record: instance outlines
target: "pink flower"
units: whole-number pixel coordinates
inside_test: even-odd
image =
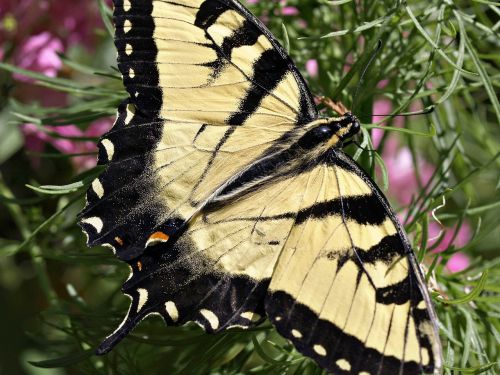
[[[43,32],[43,33],[32,36],[25,41],[16,52],[15,58],[17,66],[29,70],[42,73],[50,77],[56,77],[63,64],[57,53],[62,53],[64,49],[61,40],[47,32]],[[14,74],[15,78],[22,81],[31,81],[31,79],[19,74]]]
[[[471,230],[469,224],[466,222],[462,223],[461,227],[459,228],[457,233],[455,239],[453,239],[455,228],[442,228],[439,224],[435,222],[431,222],[428,229],[429,233],[429,242],[431,247],[442,234],[444,230],[444,235],[442,241],[436,247],[432,252],[437,253],[443,252],[453,245],[458,248],[465,246],[470,240],[471,236]]]
[[[292,6],[286,6],[282,8],[281,13],[282,15],[287,16],[295,16],[299,14],[300,13],[298,9],[296,7]]]
[[[451,256],[446,265],[446,267],[449,271],[453,273],[462,271],[467,268],[468,268],[470,264],[470,260],[469,257],[465,254],[461,252],[457,252]]]
[[[389,153],[383,152],[383,158],[387,168],[389,183],[389,194],[394,197],[403,205],[407,205],[411,203],[412,197],[418,194],[422,187],[428,183],[434,171],[434,167],[421,158],[416,162],[421,181],[417,180],[417,175],[414,166],[412,155],[410,149],[405,146],[396,151]]]
[[[385,162],[388,174],[389,182],[389,194],[396,198],[403,205],[408,205],[411,201],[429,181],[434,172],[434,167],[422,158],[420,158],[414,163],[412,154],[409,148],[400,146],[398,138],[396,134],[390,134],[385,142],[382,156]],[[374,102],[372,122],[376,122],[392,112],[392,102],[387,99],[379,99]],[[383,129],[372,129],[372,141],[375,148],[379,147],[381,141],[383,136]],[[393,119],[394,126],[399,127],[404,126],[404,120],[401,116]],[[418,174],[414,167],[415,163],[418,170]],[[417,175],[421,177],[417,181]],[[379,125],[385,125],[385,122]]]
[[[442,252],[451,247],[460,248],[464,247],[471,239],[471,230],[470,225],[466,222],[462,223],[455,237],[455,228],[443,228],[435,222],[431,222],[428,229],[429,233],[429,242],[428,246],[432,246],[442,234],[443,237],[441,241],[432,252],[437,254]],[[451,272],[458,272],[467,268],[470,264],[470,260],[468,256],[462,252],[457,252],[451,256],[446,264],[446,268]]]
[[[311,59],[307,61],[305,66],[306,68],[306,70],[310,77],[314,78],[318,76],[318,69],[319,71],[318,63],[316,59]]]
[[[253,5],[258,3],[260,1],[258,0],[246,0],[248,4],[252,4]]]
[[[387,79],[386,79],[379,81],[379,82],[376,87],[379,89],[383,89],[384,88],[389,84],[389,80]]]
[[[375,100],[373,107],[373,111],[372,122],[376,123],[391,113],[393,108],[392,103],[390,100],[383,98]],[[375,148],[377,148],[379,145],[384,133],[384,129],[372,129],[372,141]],[[401,117],[394,117],[393,120],[394,126],[399,127],[404,127],[404,119]],[[381,126],[385,126],[385,122],[380,124]],[[382,85],[384,81],[382,81],[378,84],[382,83]]]
[[[296,22],[298,27],[304,29],[306,29],[308,27],[308,23],[303,19],[297,19]]]
[[[63,153],[70,154],[93,152],[97,151],[95,142],[89,141],[83,141],[53,137],[40,129],[33,124],[26,124],[22,127],[25,138],[25,148],[31,151],[38,152],[43,152],[44,144],[48,143],[58,150]],[[112,122],[112,118],[105,118],[94,121],[84,132],[75,125],[57,126],[45,126],[46,129],[50,131],[66,137],[98,137],[111,128]],[[96,157],[93,155],[76,156],[71,159],[75,167],[79,170],[84,170],[95,166]],[[36,165],[40,162],[37,158],[32,161]]]
[[[9,39],[14,46],[22,44],[29,35],[33,35],[48,31],[62,40],[65,47],[81,43],[90,48],[94,46],[96,39],[95,29],[102,26],[102,20],[97,7],[97,2],[91,1],[80,1],[76,2],[56,0],[2,0],[0,4],[0,45]],[[9,22],[10,27],[6,29],[1,26],[6,18],[16,22]]]
[[[93,47],[96,40],[95,28],[102,27],[102,20],[97,8],[97,3],[90,1],[69,1],[51,0],[51,14],[54,20],[51,22],[57,22],[59,25],[59,32],[64,38],[68,45],[73,45],[82,43],[88,47]]]

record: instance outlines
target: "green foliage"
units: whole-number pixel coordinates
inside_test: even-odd
[[[405,209],[407,228],[420,259],[424,258],[439,318],[444,350],[445,374],[498,374],[500,311],[499,224],[500,106],[496,92],[500,84],[498,14],[497,3],[490,1],[364,1],[290,0],[287,5],[299,8],[300,16],[281,16],[280,2],[262,1],[249,8],[258,15],[265,17],[271,30],[280,38],[301,70],[308,59],[317,59],[320,67],[318,78],[307,77],[313,93],[344,102],[363,121],[362,149],[351,146],[346,149],[374,176],[377,164],[383,164],[382,153],[390,134],[398,134],[400,142],[414,155],[432,162],[437,169],[429,182]],[[0,272],[2,317],[0,325],[3,343],[8,345],[0,356],[0,372],[42,374],[38,368],[62,368],[60,374],[322,374],[312,361],[304,358],[268,324],[247,331],[235,330],[208,336],[195,326],[165,327],[158,317],[147,319],[108,356],[94,357],[92,349],[119,324],[129,304],[119,290],[129,271],[104,248],[87,249],[84,237],[75,223],[75,215],[84,205],[83,195],[90,181],[101,171],[97,168],[75,176],[68,159],[76,156],[56,152],[39,154],[41,167],[34,171],[20,146],[17,124],[31,122],[53,137],[67,138],[44,126],[74,124],[83,129],[96,119],[114,114],[117,104],[126,96],[116,69],[79,62],[62,57],[73,78],[51,78],[2,63],[2,86],[11,84],[10,73],[22,73],[35,79],[37,85],[70,94],[72,100],[66,108],[43,108],[11,98],[4,102],[0,146]],[[395,118],[388,115],[433,109],[429,114],[409,117],[404,128],[387,127],[376,153],[365,150],[373,147],[368,130],[379,127],[382,121],[372,124],[373,103],[382,97],[392,101],[393,111],[382,119],[390,126]],[[460,250],[451,244],[438,256],[429,252],[444,242],[444,234],[435,241],[429,239],[429,224],[436,219],[457,230],[466,222],[473,228],[472,239]],[[450,274],[443,264],[459,250],[464,252],[473,260],[467,270]],[[110,10],[99,0],[106,27],[110,29]],[[73,142],[96,138],[72,137]],[[387,186],[386,176],[377,180]],[[420,168],[415,161],[415,174]],[[385,86],[377,85],[387,79]]]

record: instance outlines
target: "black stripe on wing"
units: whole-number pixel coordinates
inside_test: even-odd
[[[253,81],[250,89],[247,93],[240,106],[239,111],[233,114],[227,122],[231,125],[240,125],[257,109],[263,98],[271,92],[283,78],[288,71],[292,72],[297,82],[300,93],[300,108],[297,119],[297,124],[304,124],[313,120],[317,117],[317,111],[311,94],[303,78],[291,59],[281,45],[265,26],[260,21],[238,2],[233,0],[208,0],[202,3],[196,17],[195,25],[206,31],[207,38],[211,39],[207,31],[226,10],[233,10],[245,17],[245,23],[231,35],[225,38],[220,47],[212,40],[214,49],[218,56],[217,60],[207,64],[214,69],[213,77],[217,77],[225,65],[230,63],[232,50],[238,47],[255,44],[259,36],[263,35],[271,42],[273,49],[265,52],[254,64],[254,74],[249,78]]]
[[[428,365],[424,368],[415,361],[403,362],[398,358],[391,356],[385,356],[375,349],[367,348],[363,342],[355,337],[348,334],[331,322],[319,318],[317,314],[305,305],[298,303],[293,297],[282,291],[269,292],[266,301],[266,313],[281,335],[291,340],[298,351],[313,359],[323,367],[334,374],[347,375],[363,373],[367,375],[395,374],[414,375],[419,375],[423,372],[432,374],[434,367],[433,357]],[[414,307],[422,300],[415,284],[415,299],[411,301],[417,328],[423,322],[428,322],[429,316],[425,310],[419,310]],[[432,347],[428,340],[422,332],[418,332],[420,344],[432,354]],[[302,337],[298,338],[292,334],[293,329],[302,333]],[[289,311],[293,311],[290,316]]]
[[[242,100],[238,111],[231,115],[227,122],[231,125],[238,125],[244,123],[258,108],[264,97],[276,87],[284,77],[288,70],[288,66],[276,50],[271,49],[264,52],[254,64],[252,82],[251,86]]]
[[[383,223],[387,216],[385,209],[377,196],[373,195],[365,195],[361,196],[342,197],[327,201],[318,203],[300,211],[297,216],[296,223],[300,224],[310,219],[319,219],[333,215],[343,215],[346,219],[355,221],[360,224],[366,224],[377,225]]]
[[[98,164],[106,164],[106,169],[93,183],[87,194],[87,204],[79,216],[81,227],[88,234],[88,246],[103,245],[110,245],[116,250],[118,258],[125,259],[133,258],[144,252],[144,243],[151,229],[155,226],[164,208],[160,203],[151,201],[150,196],[154,194],[155,181],[148,169],[152,162],[152,152],[161,138],[164,122],[158,117],[162,104],[162,94],[158,86],[159,74],[155,61],[158,52],[153,39],[154,23],[152,15],[153,6],[151,1],[137,0],[130,2],[130,9],[124,9],[124,0],[114,0],[114,19],[116,30],[115,42],[118,52],[118,65],[130,97],[119,105],[116,120],[112,129],[102,136],[98,144],[99,151]],[[182,224],[175,218],[164,224],[164,233],[175,232]]]
[[[299,116],[297,120],[297,124],[305,124],[317,118],[318,114],[316,106],[314,103],[313,97],[303,77],[290,57],[280,43],[261,21],[251,13],[242,5],[237,0],[209,0],[223,4],[230,8],[239,12],[264,35],[266,36],[280,56],[286,63],[288,70],[292,72],[298,84],[301,95],[300,96],[300,107]]]
[[[151,0],[138,0],[130,1],[130,9],[124,10],[124,0],[113,0],[114,8],[113,19],[115,26],[115,43],[118,53],[118,68],[122,74],[125,87],[137,109],[151,118],[157,118],[162,105],[163,97],[159,84],[159,74],[156,64],[158,50],[153,37],[154,31],[154,20],[152,16],[153,4]]]
[[[383,208],[383,206],[375,195],[368,195],[359,197],[347,197],[334,199],[314,204],[297,212],[286,212],[280,215],[268,216],[264,216],[257,218],[260,220],[274,220],[286,218],[295,218],[295,224],[301,224],[310,219],[315,219],[320,220],[329,216],[342,215],[348,220],[352,220],[359,224],[364,224],[377,225],[383,223],[388,217],[386,212]],[[205,209],[208,210],[215,210],[220,204],[216,201],[208,204]],[[241,220],[250,221],[258,219],[254,217],[233,218],[233,220]],[[361,208],[369,206],[371,211],[366,212]],[[344,209],[345,206],[350,207],[349,212]],[[237,186],[237,179],[231,187]],[[223,200],[223,204],[228,203]],[[363,206],[366,201],[367,206]],[[238,195],[233,198],[237,199]]]

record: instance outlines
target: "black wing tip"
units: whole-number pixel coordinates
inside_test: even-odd
[[[111,351],[135,328],[137,324],[141,319],[136,317],[130,317],[130,315],[127,315],[123,323],[111,334],[104,339],[95,351],[95,354],[100,356],[108,354]]]
[[[100,345],[96,348],[95,353],[97,355],[102,356],[107,354],[114,349],[116,345],[124,339],[129,330],[125,329],[122,327],[102,341]]]
[[[104,342],[100,344],[95,351],[95,354],[99,356],[102,356],[107,354],[112,350],[114,346],[107,345],[106,342]]]

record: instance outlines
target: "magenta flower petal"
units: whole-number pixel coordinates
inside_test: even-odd
[[[384,152],[383,158],[384,157],[389,179],[389,189],[390,195],[396,198],[402,205],[408,205],[411,201],[412,197],[418,193],[422,186],[425,186],[432,174],[433,167],[426,162],[421,160],[417,163],[422,179],[419,184],[416,177],[411,151],[407,147],[403,147],[395,152],[388,155]]]
[[[442,240],[439,244],[433,251],[435,253],[439,253],[444,251],[448,248],[453,245],[456,247],[460,248],[466,245],[470,241],[471,235],[471,229],[469,224],[465,221],[459,229],[454,241],[453,238],[455,230],[454,228],[442,228],[439,224],[435,222],[431,222],[428,229],[429,235],[429,246],[435,243],[444,230],[444,236]]]
[[[387,79],[386,79],[379,81],[379,82],[376,87],[379,89],[383,89],[384,88],[389,84],[389,80]]]
[[[301,29],[306,29],[308,26],[308,22],[303,19],[297,19],[296,24],[297,22],[298,27],[303,28]]]
[[[62,53],[64,50],[62,41],[48,32],[43,32],[43,33],[32,36],[25,41],[17,51],[15,58],[16,65],[24,69],[42,73],[50,77],[55,77],[60,69],[62,68],[62,62],[57,53]],[[16,73],[14,75],[16,79],[30,82],[32,79]]]
[[[307,61],[305,66],[306,68],[306,70],[310,77],[314,78],[318,76],[319,67],[316,59],[311,59]]]
[[[298,9],[296,7],[290,6],[286,6],[282,8],[281,13],[282,15],[287,16],[295,16],[299,14],[300,13]]]
[[[461,252],[457,252],[451,256],[446,265],[446,267],[449,271],[453,273],[462,271],[467,268],[468,268],[470,264],[470,260],[469,257],[465,254]]]

